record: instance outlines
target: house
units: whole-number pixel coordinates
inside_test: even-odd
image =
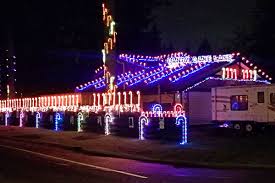
[[[153,104],[159,103],[167,108],[167,110],[171,109],[175,104],[179,103],[183,105],[190,125],[207,124],[211,121],[211,88],[219,86],[228,86],[254,84],[270,84],[272,78],[260,68],[239,53],[235,53],[219,55],[212,55],[192,56],[182,52],[179,52],[170,54],[155,56],[130,55],[122,54],[117,58],[116,81],[117,91],[134,91],[139,90],[141,93],[141,109],[146,110]],[[103,75],[103,66],[96,70],[94,79],[80,86],[76,87],[76,92],[98,92],[102,91],[107,87]]]

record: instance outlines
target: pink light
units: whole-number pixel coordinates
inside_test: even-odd
[[[59,106],[60,108],[61,104],[60,96],[56,97],[58,98],[58,108]]]
[[[97,105],[96,104],[96,95],[97,94],[93,93],[93,106]]]
[[[121,93],[120,92],[116,93],[118,94],[118,104],[120,107],[121,103]]]
[[[75,106],[75,97],[76,96],[72,95],[72,106]],[[56,105],[56,97],[55,99],[55,107]]]
[[[98,92],[97,96],[98,98],[97,102],[98,100],[98,106],[99,108],[101,104],[100,103],[100,96],[101,96]]]
[[[127,96],[126,92],[123,92],[124,100],[124,105],[128,104],[127,103]]]
[[[76,105],[78,108],[79,104],[79,95],[76,95]]]
[[[131,111],[132,113],[133,100],[133,96],[132,91],[129,92],[130,98],[130,105]]]

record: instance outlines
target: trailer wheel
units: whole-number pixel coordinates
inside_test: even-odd
[[[249,123],[248,122],[245,126],[245,128],[246,132],[251,133],[254,129],[253,130],[253,125]]]
[[[239,131],[240,129],[241,131],[241,127],[240,123],[235,123],[233,126],[234,129]]]

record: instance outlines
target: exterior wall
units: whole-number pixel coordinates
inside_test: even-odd
[[[142,95],[142,92],[141,94],[141,99],[142,103],[149,103],[153,102],[160,103],[173,104],[178,103],[182,103],[181,94],[179,93],[165,94],[161,94],[161,96],[157,94],[153,95]]]
[[[188,117],[189,121],[189,125],[198,125],[207,124],[211,123],[211,92],[189,92]]]
[[[157,95],[142,95],[142,98],[141,99],[143,103],[156,102],[160,103],[159,102],[160,100],[160,96],[156,94]],[[171,103],[171,105],[174,101],[174,94],[161,94],[161,103]]]

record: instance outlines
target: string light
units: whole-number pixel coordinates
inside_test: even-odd
[[[185,89],[183,92],[186,92],[192,89],[205,82],[209,80],[214,80],[227,81],[225,80],[230,81],[245,82],[250,82],[253,80],[241,79],[234,79],[226,78],[222,79],[224,78],[209,77],[205,79]],[[252,82],[267,84],[272,84],[269,81],[265,80],[257,80]]]
[[[179,144],[183,145],[186,144],[188,140],[187,137],[188,136],[187,133],[187,120],[185,116],[181,115],[179,115],[178,117],[177,115],[176,121],[176,125],[181,127],[182,131],[181,136],[182,136],[181,143]]]
[[[55,115],[55,131],[59,131],[60,129],[59,128],[61,120],[62,120],[61,115],[61,114],[57,112]]]
[[[41,114],[42,113],[38,112],[36,114],[36,128],[39,128],[41,118]]]
[[[105,135],[110,135],[111,131],[110,128],[110,124],[112,124],[114,119],[113,115],[110,113],[106,113],[105,118],[104,116],[105,128]]]
[[[156,104],[154,105],[153,105],[152,109],[153,113],[158,113],[159,116],[160,114],[163,110],[161,105],[160,104]]]
[[[82,112],[80,112],[78,113],[77,122],[77,130],[78,132],[82,132],[84,130],[81,128],[81,124],[84,120],[84,117]]]
[[[144,133],[145,135],[144,129],[146,124],[147,127],[149,124],[149,120],[145,115],[144,117],[143,115],[139,117],[139,138],[140,140],[144,140],[145,138]]]
[[[8,126],[8,119],[10,116],[9,112],[6,112],[5,115],[5,126]]]
[[[22,111],[20,111],[19,120],[19,127],[23,127],[23,126],[24,112]]]

